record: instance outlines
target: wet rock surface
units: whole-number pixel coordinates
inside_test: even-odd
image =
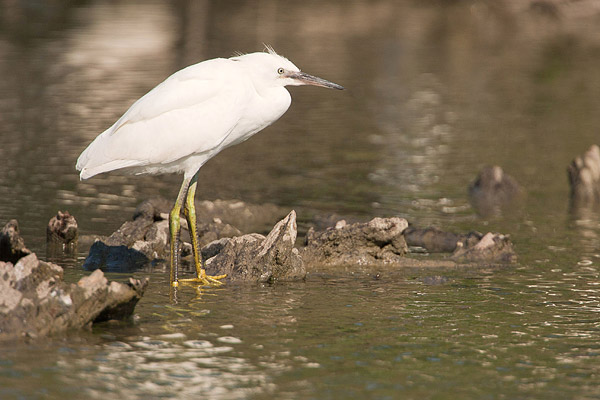
[[[207,259],[205,267],[209,275],[227,274],[226,282],[237,282],[241,281],[260,282],[289,281],[305,279],[306,271],[303,261],[294,245],[296,241],[297,231],[295,211],[291,211],[284,219],[278,222],[266,237],[255,233],[221,240],[211,243],[203,249],[203,256],[215,255]]]
[[[84,263],[84,268],[90,270],[99,268],[113,272],[129,272],[141,269],[145,266],[163,262],[169,258],[169,235],[168,214],[173,204],[162,198],[152,198],[141,203],[137,208],[131,221],[127,221],[116,231],[107,238],[100,238],[91,245],[90,252]],[[218,239],[239,236],[248,229],[270,227],[272,223],[285,214],[275,205],[251,205],[235,200],[228,201],[217,200],[198,202],[196,206],[199,240],[201,247]],[[182,260],[185,265],[190,263],[191,248],[187,223],[183,217],[181,223],[182,227],[181,238],[183,242]],[[224,221],[234,221],[243,228],[241,229]]]
[[[36,255],[32,253],[18,260],[16,264],[8,262],[0,262],[0,340],[28,337],[33,338],[63,332],[69,329],[77,329],[89,326],[94,322],[110,319],[125,319],[131,316],[136,303],[142,297],[148,281],[131,279],[127,284],[113,282],[109,283],[100,270],[95,271],[89,276],[83,278],[76,284],[68,284],[63,281],[63,271],[60,266],[39,260]]]
[[[347,224],[344,220],[338,221],[335,227],[331,227],[319,232],[311,230],[307,233],[306,246],[301,253],[306,262],[329,265],[336,264],[357,264],[361,265],[379,263],[392,263],[401,259],[407,251],[407,246],[403,234],[404,230],[408,227],[408,222],[401,218],[375,218],[366,223]]]

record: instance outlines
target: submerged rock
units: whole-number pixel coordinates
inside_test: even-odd
[[[210,275],[227,274],[226,282],[266,282],[299,280],[304,279],[306,272],[303,261],[299,254],[298,250],[294,247],[297,234],[296,215],[295,211],[291,211],[284,219],[278,222],[266,237],[256,233],[216,241],[203,248],[203,256],[211,256],[205,263],[206,272]]]
[[[141,280],[130,279],[128,284],[113,282],[109,283],[100,269],[88,276],[83,278],[76,284],[68,284],[63,281],[63,269],[57,265],[41,261],[32,253],[19,260],[16,264],[0,262],[0,340],[24,337],[38,337],[62,332],[68,329],[76,329],[89,326],[94,322],[109,319],[125,319],[131,316],[136,303],[142,296],[147,285],[147,279]]]
[[[16,219],[12,219],[4,226],[0,232],[0,261],[15,263],[21,258],[31,254],[31,251],[25,247],[24,239],[20,235],[18,222]]]
[[[342,220],[332,227],[320,232],[316,232],[312,229],[307,233],[306,246],[301,253],[306,263],[312,263],[328,265],[358,264],[363,265],[382,263],[391,263],[400,261],[407,251],[407,246],[403,234],[408,225],[405,219],[395,217],[393,218],[375,218],[366,223],[356,223],[349,225]]]
[[[457,247],[452,256],[453,259],[459,261],[474,262],[497,263],[506,264],[516,262],[517,256],[510,241],[508,236],[502,234],[489,232],[484,235],[478,234],[481,238],[475,243],[466,243],[459,242]]]
[[[436,227],[418,228],[410,226],[404,232],[404,236],[408,246],[422,248],[431,253],[453,253],[459,245],[466,246],[473,245],[481,239],[481,234],[475,232],[471,232],[467,234],[459,234],[443,231]]]
[[[570,197],[572,209],[585,208],[592,208],[600,205],[600,148],[596,145],[592,145],[584,154],[575,158],[568,167],[568,172],[570,187]]]
[[[523,199],[525,192],[514,178],[504,172],[500,166],[487,166],[482,169],[476,179],[469,187],[469,198],[472,205],[478,213],[483,216],[493,216],[501,214],[502,211],[514,205]]]

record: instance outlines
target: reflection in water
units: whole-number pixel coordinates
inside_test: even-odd
[[[105,382],[101,385],[85,387],[85,397],[90,398],[104,398],[108,394],[125,398],[138,398],[142,396],[187,398],[201,396],[214,399],[232,399],[243,398],[269,389],[267,378],[267,371],[260,371],[243,358],[227,355],[233,351],[233,347],[213,345],[209,340],[187,340],[180,342],[144,339],[130,344],[123,342],[110,342],[104,345],[102,349],[97,349],[93,359],[82,358],[73,363],[71,357],[65,357],[57,361],[57,366],[65,371],[63,378],[63,384],[74,387],[83,382]]]

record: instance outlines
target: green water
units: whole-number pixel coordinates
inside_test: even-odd
[[[129,218],[139,202],[157,194],[174,199],[182,178],[105,175],[81,183],[74,168],[76,157],[95,136],[113,123],[134,101],[175,70],[204,59],[259,50],[266,42],[306,71],[346,86],[344,93],[316,88],[292,88],[293,105],[281,120],[245,143],[227,150],[202,167],[198,198],[239,199],[257,204],[269,202],[297,211],[301,230],[305,230],[314,214],[334,213],[360,219],[399,215],[420,226],[435,225],[451,231],[497,231],[510,234],[520,262],[501,268],[480,267],[436,270],[349,267],[311,272],[306,282],[265,286],[232,286],[198,292],[187,287],[170,297],[166,272],[137,273],[152,280],[131,322],[98,324],[92,330],[26,343],[0,343],[0,399],[108,398],[323,399],[358,398],[592,399],[600,397],[600,321],[599,316],[600,213],[569,213],[566,165],[600,138],[600,19],[592,1],[551,3],[520,1],[316,1],[296,2],[140,1],[12,2],[0,5],[0,208],[0,223],[17,217],[27,246],[45,258],[45,224],[59,209],[76,215],[82,234],[109,234]],[[524,205],[491,220],[478,217],[467,201],[467,187],[482,166],[499,164],[528,190]],[[71,283],[82,277],[83,248],[75,257],[57,257]],[[126,275],[111,275],[111,279],[126,280]]]

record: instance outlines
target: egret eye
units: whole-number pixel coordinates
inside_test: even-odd
[[[278,68],[277,72],[280,76],[281,75],[284,73],[284,69],[282,68]]]

